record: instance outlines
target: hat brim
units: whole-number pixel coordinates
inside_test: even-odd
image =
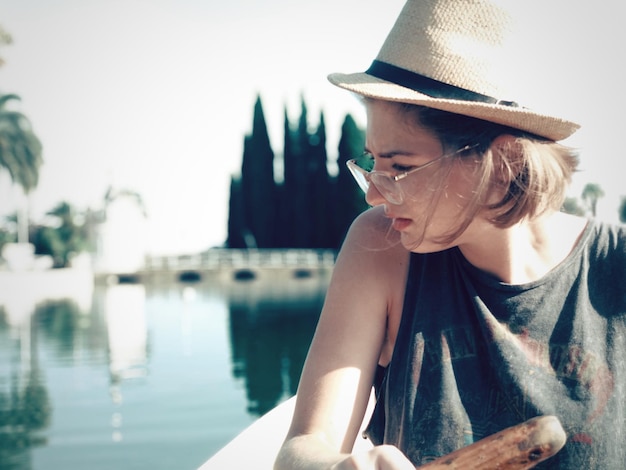
[[[434,98],[416,91],[373,76],[366,73],[354,73],[350,74],[334,73],[328,76],[328,80],[333,84],[343,89],[371,98],[415,104],[464,115],[500,124],[525,131],[556,141],[562,140],[570,136],[579,129],[580,125],[572,121],[536,112],[526,108],[470,101],[438,98]]]

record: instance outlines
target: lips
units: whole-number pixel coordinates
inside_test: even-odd
[[[412,219],[405,218],[397,216],[397,215],[392,213],[389,206],[385,205],[384,208],[384,216],[391,221],[392,228],[397,231],[402,231],[406,229],[412,223]]]
[[[411,223],[411,219],[403,218],[393,218],[392,223],[392,227],[397,231],[402,231],[409,227]]]

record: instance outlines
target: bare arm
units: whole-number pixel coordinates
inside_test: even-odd
[[[376,367],[383,352],[388,350],[390,319],[400,318],[409,253],[399,244],[390,238],[389,222],[383,218],[381,209],[373,209],[361,215],[352,226],[336,263],[324,306],[301,378],[293,420],[287,437],[276,462],[275,469],[303,469],[328,468],[348,458],[361,425],[370,394]],[[399,452],[396,448],[384,450],[394,455]]]

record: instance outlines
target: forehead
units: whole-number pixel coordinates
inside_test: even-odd
[[[378,100],[371,100],[366,102],[367,127],[366,132],[366,147],[373,153],[387,153],[395,151],[400,151],[404,153],[434,153],[441,152],[441,143],[434,133],[420,125],[417,117],[409,112],[400,103]]]

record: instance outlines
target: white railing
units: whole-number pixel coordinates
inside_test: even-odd
[[[218,269],[227,267],[238,268],[283,268],[287,267],[300,268],[310,268],[331,267],[335,264],[336,252],[332,250],[298,249],[249,249],[245,250],[233,249],[213,249],[199,254],[173,256],[151,256],[146,258],[145,271],[178,270],[205,270]]]

